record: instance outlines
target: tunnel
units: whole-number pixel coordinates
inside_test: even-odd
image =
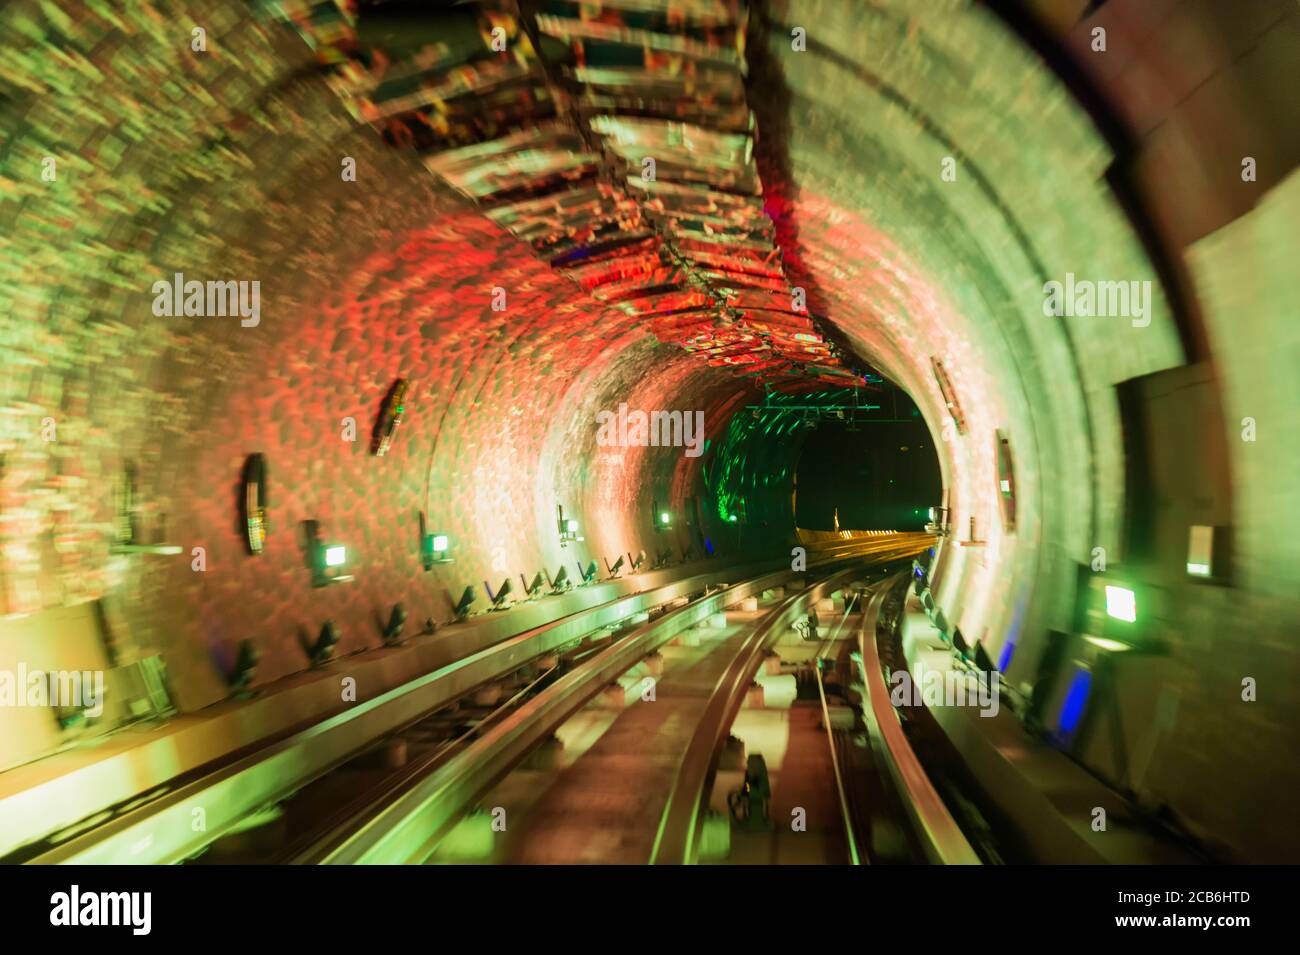
[[[772,634],[745,668],[717,670],[733,701],[700,770],[755,793],[754,752],[771,766],[774,825],[790,829],[781,790],[801,771],[794,728],[771,744],[780,678],[830,774],[858,769],[848,738],[886,749],[862,804],[916,759],[963,849],[925,844],[922,796],[899,788],[896,824],[866,825],[862,853],[932,861],[1289,863],[1300,861],[1294,724],[1300,716],[1300,605],[1297,275],[1300,8],[1286,0],[1215,3],[1178,0],[562,0],[209,0],[194,4],[13,0],[0,9],[0,311],[5,372],[0,404],[0,857],[8,861],[202,861],[209,847],[288,838],[282,802],[350,759],[360,799],[423,744],[393,736],[427,711],[457,747],[465,812],[436,824],[443,855],[497,836],[493,813],[515,791],[468,758],[504,734],[589,713],[552,700],[590,667],[601,687],[628,685],[628,712],[678,699],[655,668],[708,644],[711,622]],[[902,720],[867,698],[929,668],[1001,694],[997,718],[939,701]],[[609,861],[569,825],[545,829],[546,796],[522,861]],[[322,859],[394,859],[372,812],[348,839],[320,837]],[[409,771],[392,792],[424,837],[436,842],[425,778]],[[244,803],[214,780],[201,808],[188,794],[264,749]],[[682,822],[687,857],[718,838],[707,791]],[[663,728],[627,745],[626,778],[645,778]],[[686,765],[713,709],[687,710],[677,726]],[[537,773],[558,737],[581,769],[573,738],[550,727],[526,756]],[[174,838],[165,813],[199,811],[212,831]],[[110,832],[117,825],[155,840],[139,860]],[[280,758],[335,747],[302,776]],[[732,857],[766,836],[732,823]]]

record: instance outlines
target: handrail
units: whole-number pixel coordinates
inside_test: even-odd
[[[681,762],[662,815],[650,859],[651,864],[691,864],[697,860],[702,801],[712,783],[728,730],[734,721],[765,652],[780,636],[780,629],[806,602],[842,585],[842,581],[861,573],[861,567],[853,567],[836,573],[785,599],[747,639],[715,686]]]
[[[880,610],[889,588],[881,587],[871,600],[865,612],[859,637],[859,662],[864,684],[863,712],[871,731],[880,742],[890,772],[928,858],[934,863],[977,865],[982,863],[922,767],[905,734],[899,717],[892,704],[888,686],[885,682],[876,643],[876,629]]]

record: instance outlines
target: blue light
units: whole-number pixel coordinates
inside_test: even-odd
[[[1016,643],[1009,641],[1005,643],[999,658],[998,667],[999,672],[1005,673],[1008,667],[1016,647]]]
[[[1079,666],[1074,675],[1062,706],[1058,721],[1058,729],[1061,736],[1068,737],[1076,730],[1086,704],[1091,684],[1091,671]]]
[[[714,552],[714,548],[711,541],[711,538],[706,538],[704,543],[706,552],[708,555],[712,556]]]

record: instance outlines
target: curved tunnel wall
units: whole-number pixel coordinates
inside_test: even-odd
[[[377,644],[380,616],[401,599],[415,620],[445,620],[462,587],[520,574],[652,546],[651,501],[682,513],[700,461],[672,448],[596,448],[595,414],[623,402],[648,409],[703,409],[716,433],[716,413],[749,389],[729,374],[705,374],[679,350],[658,343],[621,313],[591,304],[517,241],[435,186],[413,157],[392,150],[349,120],[295,36],[249,19],[242,4],[214,4],[206,15],[212,55],[192,54],[187,29],[172,35],[142,12],[131,23],[134,40],[87,12],[56,25],[30,4],[7,8],[8,22],[33,37],[29,51],[5,51],[6,92],[22,105],[3,180],[14,242],[6,255],[4,508],[3,613],[19,615],[105,595],[118,607],[132,654],[163,652],[178,701],[187,710],[221,698],[237,642],[253,637],[263,653],[259,683],[305,668],[300,639],[331,618],[342,630],[342,654]],[[190,279],[260,281],[260,317],[252,328],[233,317],[156,317],[152,284],[178,272]],[[238,526],[237,485],[245,456],[255,451],[268,459],[271,535],[264,555],[247,557]],[[183,546],[184,556],[111,555],[118,486],[127,461],[136,467],[144,539]],[[298,535],[306,519],[348,549],[352,584],[313,590]],[[371,457],[368,441],[381,399],[398,376],[411,381],[406,415],[387,457]],[[55,35],[80,52],[73,61],[99,77],[98,113],[77,105],[85,92],[35,52]],[[418,513],[454,540],[456,562],[425,573],[419,565]],[[554,521],[556,503],[581,521],[586,542],[561,551]],[[39,176],[47,154],[57,159],[55,182]],[[356,160],[357,182],[343,181],[342,158]],[[690,531],[680,522],[671,536],[679,553]],[[204,548],[205,571],[192,570],[194,547]],[[492,308],[495,288],[506,289],[504,311]]]
[[[705,463],[674,450],[598,448],[595,412],[630,406],[705,410],[713,439],[752,393],[742,380],[708,371],[577,293],[516,241],[437,188],[413,156],[391,150],[347,117],[295,35],[250,19],[243,3],[216,3],[163,18],[137,9],[117,25],[86,10],[14,2],[0,12],[6,35],[20,38],[0,54],[8,110],[0,209],[8,236],[0,282],[5,356],[0,613],[22,614],[109,594],[122,608],[137,652],[163,650],[184,708],[220,698],[219,665],[245,635],[263,644],[262,680],[303,668],[298,632],[335,618],[348,651],[375,644],[376,615],[401,598],[415,617],[446,618],[448,592],[575,558],[554,536],[556,502],[583,521],[585,560],[654,545],[652,499],[686,515]],[[958,536],[973,516],[982,548],[944,548],[939,599],[953,620],[997,651],[1018,641],[1009,678],[1029,680],[1045,629],[1071,625],[1077,568],[1100,546],[1123,567],[1126,463],[1117,384],[1185,363],[1184,341],[1210,360],[1212,405],[1222,404],[1233,481],[1236,587],[1212,591],[1152,570],[1163,594],[1158,627],[1175,641],[1158,678],[1133,690],[1173,701],[1178,718],[1138,739],[1150,766],[1137,788],[1259,857],[1280,851],[1241,803],[1275,804],[1279,791],[1255,767],[1287,749],[1295,705],[1279,692],[1252,710],[1198,707],[1198,699],[1233,694],[1243,673],[1295,677],[1296,571],[1296,496],[1276,476],[1295,474],[1295,331],[1282,315],[1297,286],[1282,237],[1295,205],[1293,107],[1267,97],[1240,114],[1231,134],[1271,162],[1251,201],[1199,202],[1200,217],[1179,212],[1178,196],[1216,197],[1228,186],[1186,156],[1236,158],[1247,146],[1212,149],[1215,118],[1274,74],[1257,60],[1297,27],[1295,13],[1257,24],[1262,54],[1212,58],[1218,72],[1203,92],[1128,116],[1142,143],[1134,175],[1155,214],[1159,241],[1184,268],[1183,310],[1173,308],[1105,178],[1114,153],[1061,83],[989,9],[952,0],[925,4],[772,2],[768,38],[750,59],[772,95],[757,99],[767,195],[792,275],[858,352],[912,393],[935,437]],[[152,316],[150,285],[179,271],[196,278],[260,280],[262,322]],[[1044,317],[1043,283],[1066,275],[1153,282],[1152,319]],[[110,556],[114,485],[126,460],[139,466],[146,530],[187,548],[181,558]],[[274,528],[264,557],[245,558],[235,526],[235,485],[244,454],[269,455]],[[294,531],[309,518],[354,552],[356,583],[312,591]],[[368,432],[383,392],[401,375],[415,386],[392,456],[369,457]],[[1000,527],[993,434],[1008,434],[1015,454],[1018,512],[1014,533]],[[1126,3],[1103,10],[1119,57],[1161,45]],[[454,537],[457,563],[426,574],[418,566],[416,513]],[[955,434],[930,365],[942,359],[967,417],[967,434]],[[1106,66],[1098,82],[1114,102],[1144,83]],[[1210,758],[1236,789],[1188,784]],[[189,20],[208,24],[210,54],[190,51]],[[1266,437],[1249,444],[1235,439],[1247,415]],[[808,52],[790,49],[789,27],[808,29]],[[357,159],[358,182],[341,181],[341,158]],[[190,570],[192,546],[206,547],[208,570]],[[1215,27],[1186,13],[1182,36]],[[358,441],[339,438],[347,416],[356,418]],[[492,310],[494,287],[507,289],[507,311]],[[57,159],[57,180],[41,179],[44,158]],[[955,159],[956,181],[940,177],[944,158]],[[677,549],[690,542],[690,526],[676,526]],[[1085,50],[1086,20],[1068,40]],[[55,40],[63,59],[40,55]]]
[[[1092,18],[1040,4],[1000,4],[1055,12],[1057,42],[1095,85],[1094,96],[1119,128],[1121,154],[1004,21],[987,8],[960,3],[843,5],[795,0],[770,4],[769,48],[789,94],[788,165],[797,188],[787,204],[807,270],[834,318],[867,358],[911,390],[937,437],[958,536],[972,515],[990,542],[983,548],[944,547],[937,601],[970,636],[1022,641],[1007,676],[1027,687],[1048,628],[1073,629],[1076,600],[1096,600],[1075,581],[1103,553],[1111,573],[1141,589],[1145,629],[1159,652],[1118,665],[1113,693],[1122,717],[1126,765],[1109,745],[1093,745],[1080,758],[1152,807],[1165,806],[1217,851],[1252,858],[1294,858],[1296,837],[1261,819],[1250,806],[1276,807],[1295,768],[1267,755],[1286,752],[1297,712],[1294,653],[1283,643],[1298,621],[1294,474],[1295,379],[1279,366],[1295,355],[1294,276],[1281,273],[1277,252],[1294,244],[1296,109],[1277,97],[1288,86],[1300,14],[1287,4],[1259,4],[1243,20],[1214,5],[1110,3]],[[1150,324],[1137,328],[1126,318],[1045,318],[1043,284],[1069,272],[1081,278],[1153,281]],[[1190,524],[1232,524],[1232,587],[1208,586],[1187,578],[1187,533]],[[1019,521],[1015,534],[1002,534],[996,510],[993,429],[1007,432],[1014,448]],[[970,424],[967,437],[944,432],[945,403],[927,364],[932,354],[944,361]],[[1145,431],[1121,413],[1120,392],[1134,382],[1145,395]],[[1131,524],[1144,518],[1159,527],[1154,552],[1130,554]],[[1269,701],[1243,702],[1243,681],[1271,673]],[[1279,429],[1266,447],[1247,436],[1247,418]],[[808,30],[808,54],[791,53],[789,35],[795,25]],[[1240,173],[1248,155],[1270,170],[1248,184]],[[1109,29],[1109,54],[1092,51],[1093,28]],[[956,159],[953,183],[939,174],[946,156]],[[1152,489],[1139,500],[1125,497],[1134,484]],[[1159,271],[1146,249],[1166,260]]]
[[[790,95],[789,110],[808,127],[828,131],[826,138],[789,137],[789,165],[801,194],[791,204],[807,266],[831,313],[863,353],[914,394],[940,444],[954,527],[965,536],[972,516],[981,548],[946,548],[940,602],[969,636],[988,639],[996,658],[1005,640],[1069,623],[1073,599],[1073,562],[1086,563],[1094,546],[1119,557],[1124,479],[1115,382],[1182,362],[1177,334],[1154,274],[1102,178],[1109,157],[1105,145],[1064,88],[990,12],[957,4],[914,6],[774,3],[771,45]],[[1067,274],[1153,281],[1151,324],[1138,329],[1125,317],[1047,319],[1043,313],[1043,284]],[[1004,533],[996,504],[995,432],[1008,434],[1016,461],[1017,527]],[[944,362],[968,422],[966,435],[945,427],[944,401],[930,367],[932,356]],[[790,29],[808,23],[811,56],[788,52]],[[1035,653],[1013,656],[1013,674],[1032,672]],[[954,160],[955,181],[942,178],[943,162]]]

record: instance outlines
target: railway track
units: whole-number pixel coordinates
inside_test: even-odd
[[[619,598],[495,643],[409,683],[321,721],[211,765],[14,854],[4,861],[39,863],[351,863],[424,861],[491,785],[510,772],[566,720],[619,677],[676,636],[726,607],[790,583],[795,572],[779,569],[725,587],[718,572],[698,574],[646,592]],[[925,541],[872,538],[814,548],[809,562],[823,579],[781,601],[754,630],[725,671],[696,730],[669,796],[651,860],[694,861],[700,816],[729,724],[773,640],[809,602],[863,574],[861,564],[914,553]]]
[[[610,629],[716,589],[729,575],[725,570],[695,574],[656,588],[612,600],[493,643],[394,689],[356,703],[330,716],[245,749],[96,815],[58,833],[23,845],[0,861],[39,864],[80,863],[174,864],[193,859],[218,840],[241,832],[273,815],[274,809],[322,778],[358,769],[356,760],[405,732],[412,732],[485,686],[501,682],[543,658],[591,646],[592,638],[605,639]],[[365,781],[387,790],[383,772]],[[343,786],[342,802],[352,802],[351,787]]]
[[[484,794],[518,767],[561,726],[631,668],[677,636],[727,608],[787,584],[794,575],[787,570],[751,579],[708,595],[635,628],[537,694],[470,745],[352,827],[331,833],[311,854],[297,861],[333,864],[382,863],[418,863],[428,860],[460,821],[476,807]],[[736,707],[761,659],[763,638],[746,640],[714,697]],[[825,584],[821,582],[781,602],[781,608],[794,608]],[[710,725],[720,715],[710,708]],[[778,615],[773,611],[764,617],[775,621]]]
[[[873,757],[882,768],[897,798],[891,802],[905,811],[905,818],[897,819],[895,826],[906,826],[910,842],[921,850],[921,860],[936,864],[981,864],[982,860],[943,800],[905,733],[900,717],[891,700],[886,668],[881,659],[878,643],[882,628],[882,606],[898,582],[896,578],[875,588],[868,599],[858,639],[858,652],[855,658],[862,681],[862,711],[871,740]]]

